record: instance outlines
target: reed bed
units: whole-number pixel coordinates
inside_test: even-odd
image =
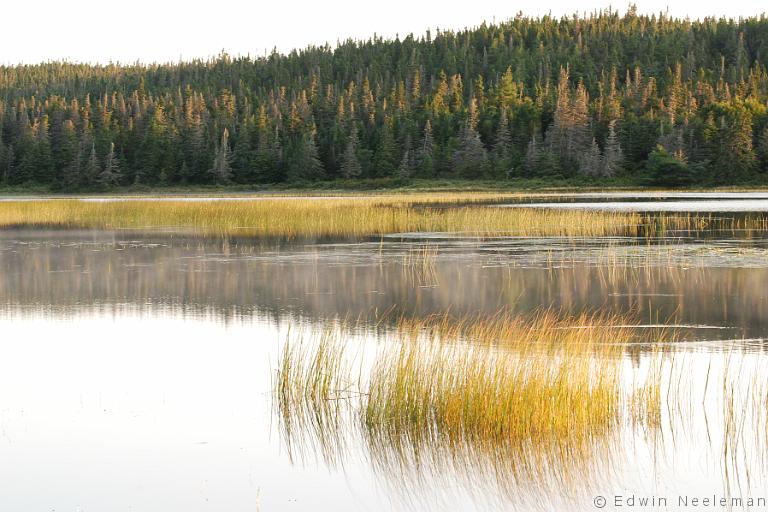
[[[481,206],[443,208],[427,207],[442,204],[447,200],[438,196],[431,198],[395,197],[312,199],[280,198],[248,201],[212,201],[208,202],[150,201],[85,202],[76,200],[64,200],[0,203],[0,227],[30,226],[60,228],[137,229],[170,228],[188,230],[207,235],[232,236],[255,236],[287,238],[348,236],[357,237],[406,232],[462,232],[480,236],[500,234],[578,236],[598,236],[626,231],[639,223],[639,218],[633,215],[595,212],[567,212],[540,210],[519,210]]]
[[[456,449],[467,444],[493,453],[497,447],[510,443],[565,440],[605,433],[617,421],[621,399],[617,368],[613,360],[583,357],[579,349],[564,348],[555,358],[543,352],[530,352],[524,356],[484,345],[471,346],[406,343],[397,351],[381,357],[373,367],[363,405],[361,420],[370,443],[382,449],[405,441],[410,446],[446,443]]]
[[[408,232],[458,232],[479,236],[513,235],[522,236],[651,236],[670,230],[722,229],[763,231],[768,229],[768,217],[757,215],[738,217],[717,217],[710,214],[674,214],[646,215],[629,212],[608,212],[576,210],[496,208],[488,205],[523,197],[518,195],[457,193],[440,194],[383,195],[366,197],[266,197],[234,201],[215,200],[200,202],[143,199],[107,202],[72,200],[11,201],[0,203],[0,228],[29,226],[56,228],[135,229],[137,230],[165,228],[187,230],[206,235],[295,238],[306,237],[359,237]]]
[[[658,421],[647,412],[660,410],[659,392],[629,393],[621,384],[625,344],[650,338],[646,330],[638,330],[629,318],[596,314],[569,316],[546,312],[520,318],[504,310],[497,315],[455,318],[447,314],[417,319],[400,319],[393,331],[388,331],[372,359],[356,351],[353,355],[344,340],[354,329],[343,326],[309,335],[310,341],[290,342],[279,361],[274,400],[288,449],[309,453],[319,450],[326,462],[336,465],[343,459],[350,443],[363,446],[372,466],[384,474],[403,476],[402,485],[412,485],[425,475],[476,485],[478,478],[493,483],[504,496],[513,500],[525,483],[535,482],[537,491],[548,485],[582,485],[607,467],[606,459],[615,446],[616,434],[624,424]],[[659,342],[665,334],[657,330],[654,340]]]

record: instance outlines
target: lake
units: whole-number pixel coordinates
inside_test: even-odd
[[[669,230],[649,236],[564,237],[476,236],[466,233],[413,232],[358,239],[329,238],[289,240],[194,236],[188,233],[130,230],[59,230],[23,228],[0,230],[0,469],[1,510],[281,511],[286,510],[592,510],[601,496],[611,511],[630,498],[666,498],[670,510],[682,509],[679,497],[768,498],[768,431],[765,371],[768,367],[768,233],[751,229],[705,229]],[[621,359],[622,385],[628,388],[652,371],[662,372],[659,417],[650,424],[623,419],[584,444],[530,445],[510,455],[509,474],[497,464],[505,457],[474,451],[470,461],[428,447],[425,459],[380,453],[348,423],[344,410],[333,427],[333,450],[300,433],[305,442],[291,445],[274,391],[285,343],[308,333],[350,323],[345,343],[371,355],[393,340],[403,318],[422,318],[449,313],[456,318],[500,314],[524,317],[544,310],[572,316],[587,312],[635,318],[634,331],[658,330],[659,346],[619,339],[630,346]],[[487,208],[567,208],[624,211],[705,213],[723,217],[768,211],[767,193],[610,193],[532,197]]]

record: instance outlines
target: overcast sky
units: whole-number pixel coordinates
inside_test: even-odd
[[[280,52],[326,42],[334,45],[338,39],[370,37],[374,33],[388,37],[413,33],[421,36],[427,28],[459,29],[474,26],[484,21],[502,20],[513,17],[519,10],[528,15],[554,14],[558,16],[591,10],[609,6],[608,2],[553,0],[511,0],[456,2],[452,0],[383,0],[372,2],[349,0],[266,0],[176,1],[154,0],[134,0],[127,2],[96,0],[39,0],[31,3],[12,0],[1,6],[2,22],[0,29],[0,63],[33,63],[49,60],[144,62],[186,60],[218,54],[223,49],[233,55],[261,55],[275,46]],[[657,12],[668,10],[674,16],[695,18],[713,15],[739,17],[759,14],[761,2],[754,0],[702,1],[643,1],[637,2],[639,12]],[[623,13],[627,4],[621,3],[619,10]]]

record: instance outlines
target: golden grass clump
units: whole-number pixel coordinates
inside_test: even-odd
[[[279,365],[275,402],[289,450],[314,451],[319,447],[323,458],[334,465],[343,459],[350,443],[363,446],[373,467],[387,475],[400,475],[408,486],[426,475],[464,480],[470,486],[480,478],[495,485],[500,494],[514,499],[524,482],[536,482],[539,490],[549,484],[582,486],[603,469],[624,423],[655,428],[659,420],[648,412],[661,410],[657,383],[648,383],[646,392],[634,393],[621,383],[626,343],[660,340],[666,332],[637,329],[628,318],[595,314],[564,316],[547,311],[522,318],[505,311],[491,317],[453,318],[447,314],[417,319],[401,319],[391,331],[385,331],[375,358],[351,355],[344,339],[351,331],[342,326],[329,335],[315,335],[311,343],[286,347]],[[349,369],[359,365],[358,377]]]
[[[494,445],[517,441],[565,439],[605,432],[615,421],[620,404],[618,373],[614,360],[585,357],[580,348],[564,348],[556,355],[547,352],[531,351],[524,355],[484,345],[471,346],[405,343],[397,352],[387,354],[379,360],[372,370],[367,397],[364,401],[363,421],[369,434],[389,440],[394,436],[415,443],[433,443],[433,435],[456,445],[471,443],[477,446]]]
[[[619,378],[623,343],[647,340],[647,336],[661,336],[645,330],[640,334],[626,318],[590,313],[567,318],[549,311],[523,317],[505,311],[493,316],[453,318],[449,315],[437,315],[421,319],[402,319],[397,327],[400,344],[398,349],[385,351],[372,368],[366,395],[363,421],[373,435],[396,433],[413,441],[427,442],[419,436],[437,434],[444,440],[460,443],[474,440],[476,444],[520,442],[538,439],[563,439],[606,432],[618,419],[622,403]]]

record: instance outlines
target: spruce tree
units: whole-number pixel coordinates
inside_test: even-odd
[[[762,131],[757,144],[757,153],[759,157],[762,162],[764,169],[768,170],[768,125]]]
[[[375,170],[376,176],[383,177],[392,176],[397,168],[399,160],[398,155],[398,148],[394,139],[391,119],[386,119],[379,131],[380,135],[377,147],[374,154]]]
[[[31,160],[33,168],[30,173],[32,180],[38,183],[52,182],[54,166],[49,136],[49,129],[48,116],[44,115],[35,123],[34,134],[34,143]]]
[[[496,139],[493,150],[494,159],[497,170],[506,174],[510,171],[510,155],[513,144],[511,133],[509,129],[509,122],[506,108],[502,107],[499,120],[499,123],[496,135]]]
[[[6,149],[5,154],[5,162],[3,170],[4,183],[9,184],[13,183],[15,178],[15,169],[16,171],[15,162],[15,154],[14,147],[11,143]]]
[[[575,94],[570,113],[568,130],[568,145],[567,154],[569,159],[576,160],[586,151],[591,152],[592,148],[590,142],[593,138],[591,133],[588,106],[589,101],[587,92],[583,82],[579,82]]]
[[[288,179],[292,181],[298,181],[307,180],[312,181],[320,179],[324,177],[324,169],[319,157],[317,147],[312,133],[307,133],[296,140],[292,149],[289,153],[287,175]]]
[[[229,132],[227,128],[224,128],[220,141],[216,149],[212,167],[210,172],[213,176],[214,181],[219,184],[223,184],[230,183],[232,177],[231,158],[231,154],[229,146]]]
[[[429,119],[426,120],[422,140],[419,146],[416,161],[421,174],[425,177],[432,177],[434,174],[434,140],[431,123]]]
[[[8,164],[7,160],[8,156],[8,149],[3,142],[0,136],[0,184],[7,185],[9,180],[8,171]]]
[[[499,81],[498,90],[498,99],[501,111],[504,111],[513,107],[517,99],[518,93],[518,88],[517,84],[514,80],[511,66],[509,65]]]
[[[114,143],[110,143],[110,148],[105,160],[104,167],[98,178],[98,183],[103,187],[108,189],[117,185],[122,177],[120,170],[119,162],[115,151],[115,147]]]
[[[89,188],[97,183],[100,172],[97,155],[96,152],[95,143],[91,143],[90,149],[88,153],[88,156],[85,160],[81,175],[81,181],[82,185]]]
[[[411,147],[411,141],[410,136],[406,136],[405,147],[401,161],[397,171],[397,177],[401,179],[407,179],[411,177],[415,168],[415,160],[414,153]]]
[[[536,131],[528,143],[525,156],[525,169],[529,175],[533,175],[539,172],[541,168],[541,164],[543,148],[543,143],[540,136],[537,131]]]
[[[581,154],[579,158],[579,170],[581,174],[589,176],[599,176],[601,173],[602,156],[598,145],[595,139],[593,138],[588,151]]]
[[[609,131],[604,148],[604,152],[601,169],[602,176],[610,177],[615,175],[622,169],[624,158],[623,153],[615,128],[615,121],[609,122]]]
[[[752,141],[752,115],[748,109],[740,106],[730,106],[723,117],[724,126],[721,130],[721,149],[717,163],[715,177],[721,183],[727,183],[737,180],[747,178],[754,169],[756,161]]]
[[[357,131],[357,128],[353,126],[348,139],[342,162],[341,171],[343,178],[350,179],[358,177],[363,173],[358,158],[357,153],[359,142]]]
[[[572,121],[572,115],[569,80],[569,74],[567,69],[561,68],[557,86],[556,104],[552,123],[546,133],[547,144],[550,150],[564,160],[570,157],[569,150],[569,131]]]
[[[472,99],[467,119],[461,134],[459,147],[454,157],[454,167],[460,176],[468,178],[476,178],[485,174],[488,164],[488,156],[477,129],[477,123],[476,100]]]

